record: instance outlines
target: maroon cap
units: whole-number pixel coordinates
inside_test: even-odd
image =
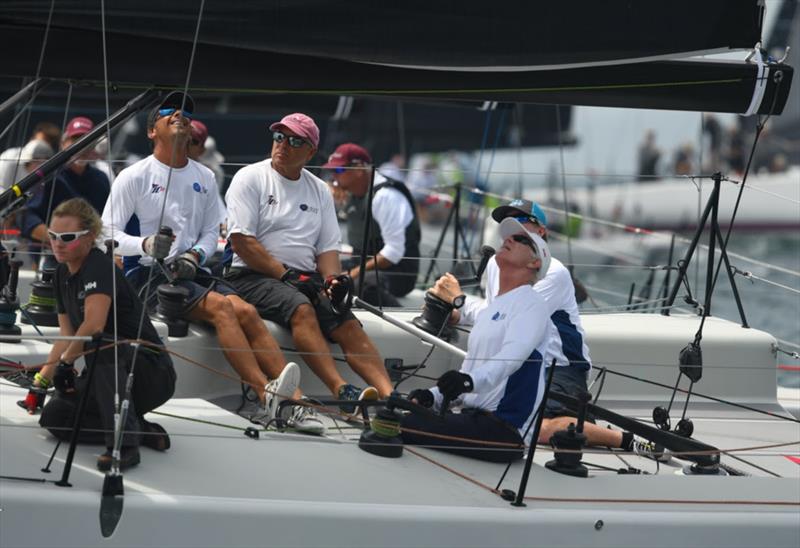
[[[78,116],[69,121],[64,132],[64,138],[68,138],[83,135],[90,132],[94,127],[93,123],[89,118]]]
[[[327,161],[322,167],[327,169],[331,169],[341,167],[353,166],[371,164],[372,160],[368,152],[362,147],[353,143],[345,143],[338,146],[334,152],[329,157]]]
[[[205,124],[198,120],[193,119],[190,124],[191,134],[192,140],[197,142],[203,145],[208,137],[208,130]]]
[[[286,116],[280,121],[269,126],[270,131],[274,131],[281,128],[285,128],[291,131],[297,135],[308,140],[314,148],[318,148],[320,134],[317,126],[312,118],[302,113],[294,113]]]

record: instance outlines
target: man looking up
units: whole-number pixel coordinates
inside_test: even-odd
[[[557,366],[554,373],[551,390],[575,397],[581,392],[587,391],[587,377],[591,367],[591,360],[575,296],[575,290],[569,270],[557,259],[553,257],[546,275],[533,286],[532,290],[544,297],[546,315],[554,325],[557,333],[549,339],[546,349],[548,355],[555,358]],[[588,445],[605,446],[632,451],[662,460],[669,460],[669,456],[647,442],[635,439],[632,433],[608,429],[586,421],[584,429]],[[527,230],[547,240],[546,214],[538,204],[522,199],[517,199],[493,209],[492,218],[500,224],[509,218],[516,219]],[[481,311],[492,303],[498,295],[499,285],[499,271],[497,262],[494,257],[488,261],[486,270],[487,282],[486,299],[467,296],[465,304],[460,310],[453,310],[450,323],[473,324]],[[562,404],[548,398],[538,442],[549,443],[551,435],[577,421]],[[448,273],[437,281],[430,292],[449,302],[462,291],[455,277]]]
[[[153,144],[153,154],[120,172],[115,182],[110,199],[103,213],[106,237],[119,241],[117,253],[137,260],[125,275],[141,293],[150,279],[150,296],[155,297],[157,285],[169,281],[156,259],[161,259],[174,273],[176,283],[189,291],[189,299],[185,307],[185,317],[191,320],[208,322],[214,327],[225,356],[244,382],[252,386],[264,408],[250,420],[265,424],[272,420],[280,397],[297,395],[280,393],[282,372],[288,370],[294,378],[299,372],[295,364],[286,364],[277,342],[272,338],[255,309],[224,284],[217,284],[201,266],[216,251],[222,210],[215,180],[210,170],[187,157],[187,142],[190,136],[190,118],[195,107],[192,98],[180,92],[171,92],[148,116],[147,135]],[[305,415],[303,421],[289,424],[297,429],[318,432],[323,426],[317,417]],[[175,241],[164,240],[158,233],[161,225],[171,227]],[[267,385],[269,378],[277,380]]]
[[[227,278],[246,300],[255,305],[262,317],[289,328],[296,346],[312,370],[335,396],[342,400],[376,397],[375,388],[381,396],[388,396],[392,388],[379,354],[352,312],[335,309],[330,300],[336,282],[331,280],[341,273],[339,249],[341,239],[332,196],[326,184],[303,167],[316,155],[319,142],[319,129],[311,118],[301,113],[294,113],[271,125],[273,143],[271,158],[245,167],[235,175],[226,195],[229,239],[234,252],[232,264]],[[341,347],[350,366],[372,388],[364,392],[346,382],[337,370],[325,339],[326,336]]]

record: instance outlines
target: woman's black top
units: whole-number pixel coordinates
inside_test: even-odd
[[[104,294],[116,300],[117,317],[119,321],[117,334],[120,339],[136,339],[143,308],[142,302],[119,268],[114,266],[112,270],[112,259],[97,248],[92,248],[80,269],[74,275],[70,274],[66,264],[59,264],[54,275],[54,279],[57,310],[59,314],[67,314],[72,327],[75,332],[84,321],[85,297],[94,294]],[[162,342],[148,315],[144,314],[140,338],[161,346]],[[112,303],[103,331],[112,336],[114,332],[114,307]],[[116,279],[116,297],[114,293],[112,271]]]

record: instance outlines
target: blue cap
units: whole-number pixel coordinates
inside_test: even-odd
[[[492,216],[495,221],[500,222],[505,218],[511,216],[527,215],[533,217],[539,225],[547,227],[547,218],[545,213],[539,204],[525,199],[514,199],[507,204],[496,207],[492,212]]]

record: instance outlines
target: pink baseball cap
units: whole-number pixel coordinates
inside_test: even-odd
[[[88,118],[80,116],[72,119],[68,123],[64,132],[64,137],[67,138],[83,135],[90,132],[94,127],[93,122]]]
[[[350,166],[371,164],[372,160],[368,152],[362,147],[353,143],[345,143],[338,146],[334,152],[329,156],[327,161],[322,167],[326,169],[331,169],[339,167],[345,167]]]
[[[192,140],[196,141],[200,144],[204,144],[208,136],[208,130],[205,124],[198,120],[193,119],[190,123],[191,135]]]
[[[314,148],[318,148],[320,134],[319,129],[312,118],[302,113],[294,113],[286,116],[278,122],[274,123],[269,126],[270,131],[274,131],[283,128],[290,130],[297,135],[308,140]]]

